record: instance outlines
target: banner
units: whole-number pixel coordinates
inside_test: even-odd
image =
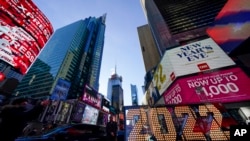
[[[75,106],[74,110],[72,114],[72,117],[71,118],[73,122],[81,123],[81,122],[83,115],[85,107],[86,105],[82,102],[80,101],[79,100]]]
[[[220,70],[216,72],[207,73],[203,74],[198,74],[194,76],[189,76],[177,79],[175,83],[164,93],[164,98],[165,104],[191,104],[209,102],[213,103],[218,102],[222,103],[233,102],[245,101],[250,100],[249,86],[245,84],[250,84],[250,80],[248,76],[239,68],[231,68],[224,70]]]
[[[86,103],[99,109],[101,109],[102,103],[101,104],[102,100],[102,95],[97,92],[97,91],[90,87],[91,86],[86,85],[84,91],[83,95],[82,96],[82,101]]]

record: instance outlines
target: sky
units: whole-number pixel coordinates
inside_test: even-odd
[[[140,105],[143,95],[142,87],[144,84],[145,69],[144,65],[140,45],[137,29],[137,27],[147,24],[147,22],[140,3],[140,0],[32,0],[37,6],[45,15],[51,23],[55,31],[57,29],[72,23],[76,21],[90,17],[99,17],[106,13],[107,13],[106,22],[106,26],[104,46],[102,62],[99,83],[100,83],[99,92],[106,96],[107,94],[108,79],[109,79],[116,65],[116,71],[118,75],[122,76],[123,80],[122,85],[124,96],[124,105],[127,106],[132,104],[131,99],[131,93],[130,84],[137,85],[139,102]]]

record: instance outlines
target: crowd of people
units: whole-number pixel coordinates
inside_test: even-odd
[[[30,123],[37,120],[39,116],[43,111],[46,106],[50,104],[50,100],[42,100],[44,101],[39,100],[34,103],[35,102],[30,102],[29,100],[24,98],[20,98],[13,101],[8,104],[7,104],[0,106],[0,139],[4,141],[13,141],[18,137],[22,136],[28,133],[26,133],[27,128],[29,128],[29,123]],[[118,123],[113,120],[113,116],[110,116],[107,124],[106,127],[107,140],[110,141],[118,141],[121,139],[117,139],[117,132],[118,128],[117,124]]]
[[[29,103],[27,99],[22,98],[14,100],[11,104],[2,105],[0,112],[0,120],[1,118],[0,125],[0,139],[6,141],[13,141],[18,137],[22,135],[23,133],[24,128],[26,127],[29,121],[36,120],[40,114],[43,110],[44,107],[48,105],[50,101],[48,100],[41,101],[37,101],[37,103],[33,104]]]

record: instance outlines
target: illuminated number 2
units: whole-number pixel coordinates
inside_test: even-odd
[[[155,71],[154,80],[159,91],[160,89],[161,91],[161,86],[166,80],[166,75],[162,73],[162,69],[163,69],[162,65],[160,64],[156,72]]]

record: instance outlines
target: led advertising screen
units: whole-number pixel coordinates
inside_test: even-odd
[[[33,0],[17,0],[19,1],[11,0],[5,0],[0,2],[1,5],[0,10],[1,15],[5,15],[11,18],[12,23],[15,23],[16,26],[21,27],[26,31],[32,36],[33,36],[41,48],[42,48],[52,34],[53,32],[53,28],[51,24],[47,18],[38,8],[32,1]]]
[[[166,51],[155,72],[154,73],[153,81],[153,85],[157,87],[160,95],[162,95],[164,92],[174,80],[176,78],[174,77],[170,77],[172,73],[173,75],[174,70],[173,66],[169,60],[170,60],[169,56],[165,53],[168,51]]]
[[[175,79],[177,77],[192,74],[203,71],[220,68],[223,67],[235,65],[235,64],[221,48],[210,38],[199,41],[195,42],[185,45],[171,49],[166,51],[159,65],[158,66],[153,79],[154,84],[158,89],[158,90],[161,96],[163,93]]]
[[[47,106],[46,106],[45,110],[44,110],[42,115],[40,119],[41,122],[49,123],[53,123],[55,119],[56,115],[59,105],[60,102],[58,101],[51,101],[51,103]]]
[[[71,83],[69,81],[59,78],[55,87],[54,88],[53,92],[50,98],[53,100],[66,100],[70,86],[71,86]]]
[[[4,61],[16,69],[21,73],[25,74],[31,65],[35,60],[43,47],[53,32],[52,26],[48,20],[38,8],[34,5],[32,1],[21,0],[17,1],[9,0],[0,1],[0,6],[1,4],[0,11],[0,60]]]
[[[228,0],[228,1],[216,17],[214,23],[207,30],[208,35],[226,52],[229,54],[230,53],[235,49],[244,41],[248,38],[250,37],[250,7],[250,1],[248,0]]]
[[[91,86],[86,85],[85,88],[82,98],[82,101],[86,103],[99,109],[101,109],[102,95],[97,92],[97,91],[90,87]]]
[[[109,112],[110,102],[109,100],[104,97],[103,96],[102,103],[102,110],[106,112]]]
[[[86,104],[82,103],[84,102],[78,101],[76,105],[75,106],[72,116],[72,121],[79,123],[81,122],[84,111]]]
[[[216,102],[224,103],[233,102],[238,102],[243,101],[250,100],[249,87],[247,84],[250,84],[250,80],[247,76],[241,69],[236,67],[237,68],[231,68],[226,70],[222,70],[215,72],[198,75],[190,77],[179,78],[164,94],[164,98],[165,104],[191,104],[209,102],[213,103]]]
[[[91,106],[87,105],[86,104],[85,109],[83,114],[82,121],[80,122],[88,124],[96,125],[97,123],[98,118],[99,110],[98,110],[95,108]]]
[[[60,103],[57,113],[55,120],[55,122],[61,124],[68,123],[70,119],[72,110],[73,108],[73,104],[68,102],[60,101]]]

